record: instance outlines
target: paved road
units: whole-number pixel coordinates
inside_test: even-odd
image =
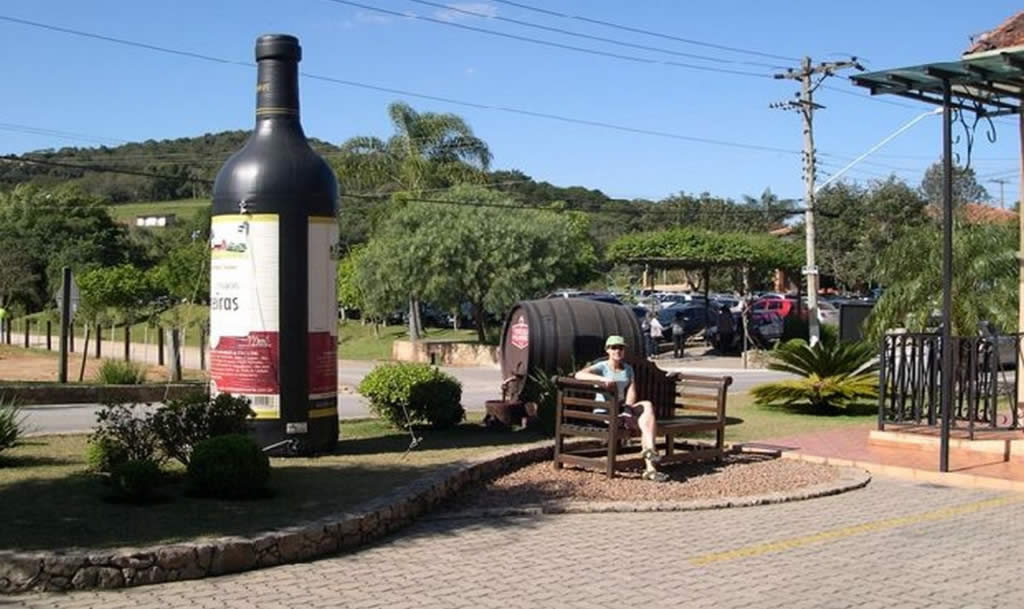
[[[115,591],[23,596],[0,599],[0,607],[76,609],[91,607],[146,609],[291,607],[368,609],[586,608],[842,609],[846,608],[979,609],[1020,607],[1024,593],[1024,566],[1020,549],[1024,539],[1024,496],[875,480],[865,489],[831,497],[780,505],[693,512],[556,515],[527,518],[425,520],[369,548],[333,558],[224,577]]]
[[[66,433],[90,430],[95,423],[95,414],[100,406],[96,404],[79,404],[59,405],[31,406],[24,408],[28,425],[32,433]],[[500,399],[500,370],[487,367],[449,367],[443,369],[457,378],[463,385],[463,406],[471,411],[482,411],[487,400]],[[339,363],[339,383],[342,389],[338,399],[339,413],[342,418],[364,417],[369,415],[366,400],[354,391],[363,377],[375,366],[375,362],[345,360]],[[695,373],[714,374],[730,374],[736,379],[731,392],[744,392],[757,383],[784,377],[783,373],[761,370],[739,370],[698,368],[685,368]]]

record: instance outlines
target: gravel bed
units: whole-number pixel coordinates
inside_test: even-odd
[[[683,501],[759,495],[792,490],[833,481],[839,477],[838,469],[830,466],[752,454],[727,455],[721,463],[678,464],[658,468],[672,478],[664,483],[642,480],[641,469],[622,471],[611,481],[603,473],[573,468],[554,469],[550,461],[535,463],[488,482],[470,487],[453,500],[451,507],[457,510],[466,510],[552,504],[586,501]]]

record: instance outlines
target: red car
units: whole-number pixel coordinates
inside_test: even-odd
[[[783,318],[787,317],[796,306],[797,302],[796,298],[784,297],[770,296],[757,299],[751,306],[751,310],[754,314],[763,313],[769,313],[777,315]]]

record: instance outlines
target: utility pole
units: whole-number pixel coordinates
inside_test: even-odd
[[[820,339],[817,298],[819,286],[819,274],[815,258],[815,218],[814,209],[816,162],[813,131],[814,111],[825,107],[812,101],[814,92],[827,77],[834,75],[838,70],[849,68],[864,69],[853,56],[849,61],[825,62],[814,65],[810,57],[805,56],[798,69],[789,69],[784,73],[775,74],[773,78],[795,80],[801,82],[801,90],[797,93],[795,100],[770,104],[770,107],[795,111],[801,114],[803,121],[803,176],[805,187],[805,209],[806,263],[803,272],[807,279],[807,289],[809,332],[810,342],[812,346],[818,343]]]
[[[990,179],[989,182],[999,184],[1000,190],[1000,208],[1005,210],[1004,191],[1004,185],[1010,181],[1005,178],[999,178],[997,179]]]

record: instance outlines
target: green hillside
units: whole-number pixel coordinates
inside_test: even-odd
[[[129,143],[114,147],[70,147],[40,150],[18,155],[23,159],[39,161],[40,163],[0,163],[0,183],[6,187],[23,183],[51,186],[59,184],[73,184],[114,204],[160,201],[176,202],[183,199],[209,199],[212,182],[219,168],[231,154],[241,148],[250,135],[250,131],[236,130],[190,137]],[[330,157],[341,151],[336,145],[310,137],[310,145],[323,156]]]
[[[190,219],[200,210],[210,205],[210,199],[181,199],[166,201],[152,201],[108,206],[109,212],[117,221],[132,224],[137,216],[175,214],[177,221],[186,221]]]

